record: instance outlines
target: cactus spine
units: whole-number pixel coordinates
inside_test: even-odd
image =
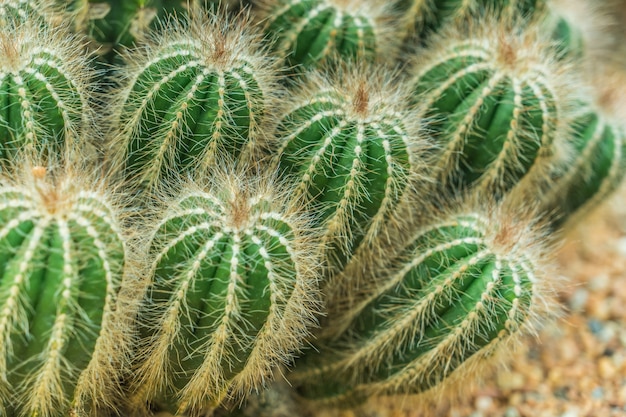
[[[0,181],[0,404],[4,415],[58,417],[75,413],[81,415],[109,405],[115,400],[115,374],[124,367],[124,345],[128,331],[117,327],[114,312],[125,256],[124,241],[119,229],[115,206],[98,189],[85,183],[85,174],[66,170],[67,174],[47,172],[44,167],[35,166],[16,180],[3,176]]]
[[[229,178],[216,179],[209,192],[188,187],[172,204],[155,228],[150,244],[150,274],[153,278],[146,296],[146,305],[139,316],[145,347],[138,370],[138,403],[163,402],[169,409],[183,413],[199,413],[216,406],[230,398],[240,399],[252,391],[263,387],[277,365],[290,362],[295,352],[302,348],[317,309],[317,281],[306,225],[284,202],[286,198],[278,194],[271,183],[260,180],[250,180],[231,173]]]
[[[284,0],[272,1],[266,0],[260,2],[262,7],[259,16],[266,24],[266,32],[270,35],[276,37],[275,52],[278,56],[284,57],[287,65],[292,66],[301,64],[306,67],[321,67],[324,62],[335,55],[349,61],[357,59],[371,62],[388,57],[394,57],[400,39],[394,35],[394,29],[391,23],[393,15],[389,6],[366,0]]]
[[[340,404],[374,394],[421,393],[433,389],[442,389],[463,370],[485,368],[488,363],[486,359],[529,324],[542,306],[542,284],[537,277],[543,272],[537,260],[538,252],[530,246],[538,236],[530,233],[516,219],[485,215],[465,210],[419,228],[400,252],[386,258],[376,269],[368,271],[369,288],[362,288],[360,299],[346,300],[351,307],[337,316],[329,311],[329,320],[343,329],[334,340],[328,341],[296,368],[292,379],[305,397],[335,404]]]
[[[92,70],[77,38],[60,29],[47,28],[28,21],[24,22],[12,22],[0,28],[0,100],[4,103],[0,112],[0,158],[6,162],[29,147],[41,154],[47,154],[58,162],[58,156],[65,156],[67,151],[76,150],[81,145],[79,139],[95,118],[90,106]]]
[[[552,51],[531,28],[522,33],[506,30],[506,25],[487,20],[475,23],[469,35],[451,32],[432,45],[430,51],[419,55],[419,62],[414,71],[415,102],[424,108],[424,116],[432,120],[431,126],[441,147],[438,180],[455,188],[477,187],[497,196],[511,189],[524,177],[536,179],[545,175],[548,161],[552,164],[562,163],[567,145],[560,129],[569,122],[574,96],[565,83],[574,81],[567,64],[555,62]]]
[[[253,159],[263,146],[261,135],[265,115],[277,92],[274,82],[273,62],[265,56],[257,35],[246,27],[247,18],[237,21],[222,14],[192,20],[187,27],[176,25],[163,29],[161,39],[155,44],[134,52],[141,56],[129,55],[129,68],[126,73],[127,82],[117,99],[122,104],[114,116],[122,130],[114,145],[115,152],[112,156],[134,186],[142,185],[151,188],[168,179],[169,174],[209,169],[216,161],[227,159]]]
[[[301,89],[302,95],[296,98],[280,122],[277,130],[282,142],[274,160],[281,171],[296,178],[298,184],[295,195],[311,199],[319,214],[318,222],[324,230],[321,245],[331,262],[331,268],[339,267],[348,261],[361,242],[371,243],[389,220],[421,163],[417,153],[426,143],[420,139],[419,123],[415,113],[404,106],[406,98],[401,92],[401,86],[394,84],[394,80],[385,79],[382,72],[375,73],[365,66],[360,68],[347,67],[334,74],[332,81],[328,82],[318,74],[308,73],[309,84]]]

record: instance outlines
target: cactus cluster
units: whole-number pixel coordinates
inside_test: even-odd
[[[272,390],[272,381],[286,379],[290,387],[271,391],[278,402],[296,403],[313,413],[320,407],[346,407],[378,394],[450,395],[491,368],[508,348],[559,310],[551,294],[557,287],[548,256],[559,236],[620,186],[626,171],[626,131],[621,114],[624,78],[606,71],[602,88],[589,70],[589,39],[575,20],[560,15],[554,1],[400,0],[382,3],[371,0],[255,0],[216,5],[214,1],[0,0],[0,415],[11,417],[51,417],[146,416],[163,411],[183,416],[235,413],[257,394]]]

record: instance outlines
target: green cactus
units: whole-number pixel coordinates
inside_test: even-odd
[[[118,50],[122,47],[130,47],[136,42],[141,42],[147,39],[149,32],[157,26],[160,20],[165,20],[173,15],[184,17],[188,0],[57,0],[59,6],[63,6],[73,21],[74,28],[77,32],[85,34],[94,42],[99,54],[103,55],[108,54],[109,60],[115,55],[109,54],[113,50]]]
[[[597,206],[616,190],[626,174],[626,131],[621,121],[612,119],[603,112],[582,104],[586,111],[574,120],[573,138],[574,150],[573,157],[566,166],[552,174],[555,178],[549,189],[542,195],[544,210],[556,217],[553,226],[558,227],[564,225],[568,220],[573,221],[585,214],[592,208]]]
[[[348,1],[338,0],[264,0],[260,2],[259,19],[266,23],[266,33],[275,38],[274,49],[277,56],[284,57],[287,66],[302,65],[306,67],[321,67],[330,57],[337,56],[350,61],[357,59],[372,62],[389,58],[395,58],[401,39],[395,35],[394,19],[389,6],[369,0],[352,0]]]
[[[1,177],[0,182],[0,405],[2,415],[50,417],[54,416],[81,415],[112,405],[116,397],[116,375],[124,366],[125,343],[130,329],[119,328],[115,316],[115,304],[120,285],[125,255],[125,244],[119,227],[115,206],[102,190],[85,183],[86,174],[78,172],[54,175],[41,166],[33,166],[29,172]]]
[[[299,86],[300,92],[285,112],[277,130],[282,143],[275,156],[275,166],[286,175],[296,178],[298,184],[295,195],[311,200],[319,214],[317,221],[324,232],[320,246],[324,248],[331,270],[339,268],[347,262],[362,242],[371,244],[389,220],[422,163],[418,153],[426,143],[421,137],[419,119],[414,111],[405,106],[407,98],[399,84],[387,72],[375,71],[367,66],[344,68],[332,76],[330,81],[316,73],[307,73],[308,85]]]
[[[417,64],[413,71],[414,102],[423,108],[423,115],[432,121],[431,128],[442,148],[439,157],[437,181],[455,189],[480,188],[498,197],[511,189],[523,179],[545,177],[548,164],[557,165],[561,163],[568,145],[562,129],[570,121],[575,95],[570,86],[577,81],[566,62],[556,62],[549,42],[543,42],[533,27],[522,33],[508,31],[506,25],[487,20],[478,22],[469,34],[458,32],[449,32],[416,58]]]
[[[247,19],[235,20],[219,14],[192,20],[187,27],[176,25],[164,29],[158,43],[128,55],[129,68],[122,70],[127,81],[115,101],[119,103],[112,124],[120,126],[121,131],[112,147],[115,153],[112,158],[134,187],[140,186],[155,188],[172,174],[208,169],[217,161],[228,159],[253,160],[264,146],[262,131],[268,110],[272,106],[278,91],[275,82],[274,61],[266,57],[255,32],[247,26]]]
[[[82,145],[78,139],[95,120],[90,101],[92,93],[91,82],[95,73],[89,67],[89,58],[83,51],[80,40],[61,29],[43,27],[30,21],[9,23],[0,27],[0,100],[3,104],[0,110],[0,159],[4,162],[14,159],[18,153],[32,147],[38,154],[46,154],[57,162],[67,153],[78,149]]]
[[[527,18],[541,13],[545,8],[545,0],[507,0],[503,1],[497,0],[396,0],[396,6],[403,16],[403,20],[407,23],[408,33],[417,35],[421,38],[428,37],[430,33],[435,32],[446,24],[457,24],[462,21],[467,21],[486,16],[490,16],[505,19],[515,18],[522,22],[522,17]]]
[[[173,411],[192,414],[206,411],[230,399],[240,399],[265,385],[277,365],[289,363],[296,352],[302,348],[317,311],[317,281],[314,258],[311,252],[306,222],[284,202],[286,196],[277,193],[272,183],[257,179],[253,180],[231,173],[215,180],[209,192],[189,186],[172,203],[154,229],[149,246],[150,274],[153,278],[145,298],[146,302],[139,315],[144,344],[137,372],[138,393],[134,401],[136,407],[148,403],[155,403]]]
[[[8,22],[14,22],[37,21],[42,24],[45,25],[49,17],[47,14],[50,10],[51,4],[45,0],[41,1],[29,0],[0,0],[0,25],[6,24]]]
[[[376,268],[366,271],[368,284],[342,303],[349,308],[328,312],[329,325],[340,329],[330,341],[320,342],[320,347],[295,368],[291,381],[300,387],[300,393],[306,398],[333,404],[348,404],[372,395],[391,394],[418,394],[434,389],[443,389],[461,373],[461,380],[476,379],[478,369],[488,369],[491,356],[529,324],[542,308],[542,268],[537,259],[537,234],[528,234],[527,225],[517,219],[496,215],[488,216],[464,208],[462,212],[448,216],[419,228],[410,238],[404,249],[386,257]]]

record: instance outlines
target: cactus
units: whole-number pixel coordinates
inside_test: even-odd
[[[553,280],[542,258],[554,236],[618,187],[626,172],[625,135],[618,99],[607,114],[603,101],[624,94],[615,80],[611,93],[589,106],[579,73],[590,69],[609,44],[595,38],[596,12],[572,16],[554,0],[255,0],[251,9],[232,16],[247,0],[220,2],[209,0],[0,0],[0,416],[18,417],[137,415],[167,412],[190,416],[216,414],[249,401],[248,395],[274,386],[247,413],[299,414],[300,398],[289,397],[292,386],[313,404],[349,405],[380,394],[420,394],[419,405],[443,394],[447,399],[492,364],[517,340],[557,307],[546,299]],[[529,216],[511,208],[536,204],[540,210]],[[129,194],[123,201],[112,201],[120,188]],[[93,46],[101,56],[87,53],[86,46]],[[455,207],[445,202],[455,194]]]
[[[0,27],[0,99],[3,104],[0,113],[0,159],[4,162],[14,159],[17,153],[32,148],[41,154],[47,154],[58,163],[66,153],[79,150],[83,145],[79,139],[95,119],[90,102],[92,92],[91,81],[95,72],[89,68],[89,58],[84,53],[79,39],[58,28],[47,28],[30,21],[23,22],[11,22]]]
[[[592,102],[580,102],[580,113],[573,123],[572,136],[574,151],[569,163],[561,169],[555,169],[551,176],[553,180],[541,195],[544,210],[554,216],[553,226],[557,228],[569,222],[574,223],[592,209],[597,206],[616,190],[626,174],[626,128],[623,122],[623,100],[625,75],[605,71],[594,94],[598,97]]]
[[[217,406],[230,398],[238,399],[263,387],[277,365],[289,362],[295,353],[302,348],[317,309],[317,292],[316,263],[312,257],[306,221],[285,203],[285,195],[280,195],[271,181],[246,179],[239,174],[214,174],[214,181],[208,192],[190,185],[175,199],[154,228],[149,245],[150,273],[153,278],[145,298],[147,303],[139,315],[144,344],[138,369],[136,405],[147,402],[159,403],[173,411],[195,414]]]
[[[436,31],[446,24],[457,24],[463,21],[470,21],[481,17],[490,16],[502,19],[509,19],[523,16],[527,18],[542,13],[545,8],[545,0],[507,0],[503,1],[485,0],[396,0],[396,6],[403,15],[403,19],[409,35],[417,34],[420,38],[428,37],[431,33]]]
[[[34,20],[37,20],[44,25],[47,20],[46,13],[50,6],[46,1],[36,2],[33,0],[0,0],[0,24],[5,24],[8,22],[22,22]]]
[[[150,31],[156,27],[159,21],[165,19],[170,15],[185,16],[187,0],[176,0],[172,1],[158,0],[73,0],[69,1],[63,0],[57,0],[70,16],[73,22],[75,31],[85,34],[90,38],[101,55],[108,54],[109,60],[115,55],[109,54],[113,50],[118,50],[122,47],[130,47],[136,42],[142,42],[146,40]]]
[[[422,164],[418,152],[424,149],[426,142],[421,136],[419,121],[414,111],[405,106],[407,98],[402,92],[402,86],[385,72],[372,70],[367,66],[347,66],[333,75],[331,82],[316,73],[307,74],[308,84],[300,87],[300,93],[286,111],[276,130],[282,141],[273,164],[286,175],[297,178],[296,196],[303,196],[313,202],[319,213],[317,221],[324,231],[320,245],[329,259],[330,273],[347,262],[362,242],[373,243],[390,218]]]
[[[422,107],[424,116],[432,120],[430,126],[442,148],[437,165],[439,182],[456,189],[475,187],[500,197],[524,179],[532,180],[544,177],[549,164],[558,165],[563,161],[568,145],[563,129],[571,120],[571,111],[577,97],[568,85],[577,81],[569,65],[555,60],[553,51],[532,26],[522,33],[507,31],[506,26],[488,19],[474,24],[469,34],[450,32],[431,45],[429,50],[417,55],[417,65],[413,70],[414,102]]]
[[[531,324],[542,313],[545,294],[540,256],[542,248],[535,243],[541,236],[530,224],[499,209],[488,215],[467,208],[465,201],[458,212],[427,223],[412,234],[404,248],[381,261],[377,268],[367,271],[369,284],[345,303],[350,307],[341,312],[329,311],[330,326],[342,328],[332,340],[320,343],[319,351],[310,353],[296,368],[290,380],[300,387],[301,394],[306,398],[333,404],[349,404],[374,394],[418,394],[434,389],[445,389],[451,379],[475,380],[479,372],[489,368],[490,357]]]
[[[277,94],[273,61],[265,56],[256,33],[247,27],[248,19],[234,20],[222,14],[195,19],[186,26],[176,25],[162,29],[161,38],[154,44],[128,55],[129,69],[123,69],[127,82],[114,101],[120,103],[113,118],[121,130],[113,145],[115,165],[123,170],[132,187],[154,188],[168,179],[172,172],[180,173],[209,169],[216,161],[237,158],[245,160],[254,159],[263,147],[262,129],[265,122],[265,114],[272,105]]]
[[[280,0],[276,1],[262,0],[260,4],[259,19],[265,22],[267,34],[276,38],[274,49],[277,56],[284,57],[286,65],[293,66],[301,64],[306,67],[321,67],[329,58],[335,55],[349,61],[357,59],[373,62],[395,57],[401,39],[396,36],[393,24],[393,14],[388,4],[365,0]]]
[[[125,255],[124,241],[118,223],[116,206],[100,187],[86,183],[86,173],[66,168],[64,173],[51,172],[42,166],[33,166],[28,172],[5,174],[0,180],[0,405],[3,415],[48,417],[86,414],[113,404],[116,394],[116,373],[124,367],[125,342],[130,330],[118,327],[115,316],[115,304],[120,285]]]

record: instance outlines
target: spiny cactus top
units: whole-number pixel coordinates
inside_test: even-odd
[[[266,57],[253,28],[247,27],[247,19],[235,20],[223,14],[194,19],[186,27],[182,24],[164,28],[158,41],[128,55],[128,66],[120,69],[120,74],[126,78],[124,87],[116,99],[117,104],[113,123],[119,125],[122,130],[113,147],[115,154],[111,156],[134,186],[156,187],[173,172],[180,173],[210,168],[218,159],[253,159],[262,146],[263,123],[277,93],[273,61]]]
[[[39,154],[46,154],[54,160],[82,147],[79,139],[94,120],[94,114],[90,106],[91,84],[93,73],[79,39],[60,29],[49,29],[28,21],[23,23],[17,22],[0,26],[0,101],[2,105],[0,109],[0,160],[6,161],[14,158],[17,153],[31,147]]]
[[[150,272],[152,277],[144,308],[139,315],[143,343],[137,379],[138,393],[137,404],[146,401],[164,405],[174,412],[195,414],[211,408],[232,397],[238,399],[261,388],[268,382],[275,367],[290,362],[295,352],[302,348],[317,311],[317,277],[315,257],[311,249],[310,234],[302,217],[285,203],[285,197],[269,182],[257,179],[247,179],[231,173],[229,177],[218,175],[209,191],[190,186],[185,189],[156,224],[149,246]]]
[[[347,60],[358,59],[372,61],[395,57],[401,38],[394,33],[394,16],[389,3],[369,0],[260,0],[261,8],[258,16],[266,22],[266,32],[277,40],[274,47],[278,55],[285,58],[289,66],[301,64],[307,67],[320,67],[330,57],[336,55]]]
[[[274,162],[281,171],[296,178],[298,183],[296,194],[312,200],[319,213],[318,221],[322,224],[323,234],[322,245],[335,266],[345,263],[363,240],[370,244],[391,216],[409,185],[410,177],[421,168],[420,150],[425,142],[420,136],[419,117],[405,105],[407,100],[400,85],[396,84],[392,74],[362,66],[345,68],[332,75],[330,82],[315,72],[308,74],[309,84],[299,87],[300,91],[278,125],[277,133],[282,142]]]
[[[542,266],[537,259],[542,255],[535,240],[542,238],[526,229],[528,224],[516,218],[504,218],[501,214],[488,216],[464,207],[459,212],[428,223],[413,234],[404,249],[382,261],[378,268],[369,271],[368,286],[360,288],[360,294],[348,303],[352,307],[342,312],[329,311],[328,318],[340,330],[333,340],[324,344],[296,367],[292,381],[300,385],[304,397],[340,404],[351,398],[361,398],[375,394],[421,393],[434,388],[443,389],[461,372],[466,379],[476,379],[475,369],[488,368],[484,359],[491,356],[502,344],[528,325],[535,316],[542,314],[545,288]],[[474,368],[469,374],[462,371]]]
[[[543,42],[535,27],[530,27],[522,33],[507,29],[507,25],[487,20],[474,22],[470,31],[447,31],[426,50],[417,53],[414,71],[414,102],[423,107],[424,115],[432,120],[430,126],[442,148],[437,165],[439,181],[456,188],[479,187],[489,193],[499,195],[515,186],[523,178],[537,178],[545,174],[548,160],[553,164],[560,164],[568,144],[563,133],[563,127],[569,123],[576,97],[571,85],[577,80],[566,62],[557,62],[549,43]]]
[[[115,399],[116,370],[128,365],[122,363],[126,334],[121,334],[114,318],[115,302],[120,285],[125,252],[115,206],[101,190],[85,182],[86,174],[77,172],[51,173],[41,166],[34,166],[27,172],[0,178],[0,408],[2,415],[51,417],[92,412],[97,408],[109,406]]]

